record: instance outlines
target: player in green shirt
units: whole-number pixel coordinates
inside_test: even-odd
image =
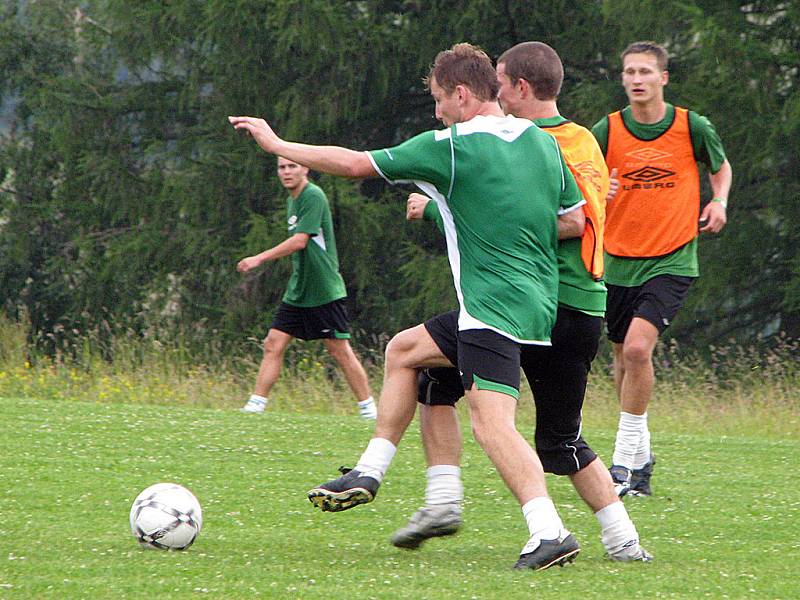
[[[529,119],[559,140],[563,153],[585,195],[586,226],[577,227],[563,218],[559,220],[559,306],[550,347],[524,346],[521,363],[533,394],[536,411],[535,448],[546,472],[567,476],[600,523],[602,542],[610,558],[620,561],[650,561],[651,555],[639,545],[638,534],[621,500],[615,495],[610,473],[583,438],[581,414],[590,366],[597,352],[605,307],[606,289],[601,279],[603,218],[609,179],[603,156],[591,132],[561,117],[556,101],[563,81],[563,67],[558,53],[542,42],[525,42],[508,49],[498,60],[499,100],[504,112]],[[393,545],[415,549],[428,538],[450,535],[460,529],[463,488],[460,478],[460,427],[455,405],[464,392],[456,368],[424,369],[419,377],[420,427],[428,465],[425,504],[392,538]],[[437,204],[415,192],[407,201],[407,218],[434,220],[441,231],[443,227]],[[455,360],[456,340],[433,320],[426,324],[435,340]],[[582,241],[590,242],[592,260],[588,268],[581,255]]]
[[[522,506],[530,534],[515,567],[541,569],[572,560],[580,548],[575,538],[565,529],[546,488],[542,466],[532,448],[518,432],[514,420],[519,384],[520,343],[548,344],[557,302],[557,213],[578,209],[583,200],[554,140],[528,121],[505,116],[497,103],[497,78],[487,55],[469,44],[459,44],[437,56],[427,80],[436,105],[436,115],[448,129],[425,132],[393,148],[364,153],[337,147],[318,147],[284,141],[261,118],[229,117],[231,124],[250,133],[265,151],[289,157],[316,170],[352,177],[382,176],[391,182],[413,182],[438,202],[444,219],[451,269],[460,304],[458,360],[470,408],[474,435]],[[387,347],[384,384],[375,434],[353,471],[309,491],[309,498],[323,510],[338,511],[372,500],[415,411],[418,368],[452,365],[421,324],[395,336]],[[516,168],[523,162],[531,168]]]
[[[647,412],[654,385],[652,357],[658,338],[677,314],[698,271],[697,254],[698,219],[700,232],[718,233],[726,224],[727,200],[733,174],[713,125],[704,117],[664,102],[664,86],[668,83],[667,50],[653,42],[635,42],[622,53],[622,80],[630,105],[601,119],[592,129],[605,155],[609,168],[618,168],[621,184],[619,195],[608,206],[606,235],[607,329],[614,353],[614,375],[621,411],[611,470],[618,494],[651,495],[650,479],[655,461],[651,448]],[[706,165],[714,198],[701,210],[698,162]]]
[[[343,280],[338,270],[338,259],[330,210],[326,195],[318,186],[308,180],[308,168],[284,157],[277,157],[277,174],[282,184],[289,192],[287,207],[288,238],[276,246],[254,256],[244,258],[236,265],[239,272],[246,273],[266,262],[291,255],[292,273],[282,300],[263,345],[263,355],[254,391],[241,411],[249,413],[262,413],[268,402],[268,396],[279,375],[285,351],[292,339],[322,339],[326,349],[341,367],[358,403],[361,417],[375,420],[377,412],[365,371],[349,343],[348,322],[345,304],[346,292]]]

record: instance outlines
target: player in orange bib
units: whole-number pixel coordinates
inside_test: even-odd
[[[650,480],[655,459],[651,449],[647,412],[654,384],[652,357],[658,338],[677,314],[694,279],[699,275],[697,256],[697,232],[718,233],[727,223],[727,201],[733,174],[714,126],[704,117],[664,101],[664,87],[668,83],[667,50],[653,42],[635,42],[622,53],[622,80],[630,105],[605,117],[591,129],[604,153],[609,170],[616,170],[620,183],[617,197],[607,205],[604,241],[608,298],[606,315],[608,334],[614,350],[614,378],[621,406],[619,425],[610,471],[619,497],[626,494],[651,495]],[[707,167],[714,198],[701,209],[699,162]]]

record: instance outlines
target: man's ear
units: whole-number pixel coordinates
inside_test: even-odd
[[[471,92],[466,86],[459,84],[455,88],[459,102],[462,105],[467,103],[471,96]]]
[[[534,91],[530,83],[526,80],[522,78],[519,78],[516,85],[522,99],[526,99],[534,95]]]

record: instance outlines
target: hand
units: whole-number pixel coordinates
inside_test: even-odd
[[[418,193],[411,193],[408,198],[407,203],[407,207],[406,220],[418,220],[423,218],[425,208],[430,200],[430,198]]]
[[[261,148],[270,153],[276,153],[278,145],[282,140],[275,133],[269,125],[264,119],[242,116],[229,116],[228,119],[235,129],[240,129],[244,130],[251,135]]]
[[[607,203],[612,201],[616,196],[618,192],[620,181],[619,183],[617,167],[616,167],[611,170],[610,174],[610,184],[608,192],[606,198]]]
[[[705,232],[718,233],[723,229],[727,222],[726,210],[720,202],[711,201],[704,208],[700,216],[700,222],[705,224],[700,227],[699,232]]]
[[[251,270],[259,266],[260,262],[255,256],[251,256],[241,259],[237,264],[237,271],[242,273],[246,273]]]

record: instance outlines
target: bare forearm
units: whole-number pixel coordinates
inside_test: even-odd
[[[363,178],[377,175],[365,153],[337,146],[317,146],[281,140],[276,145],[274,154],[287,158],[314,170],[340,176],[355,178]]]
[[[293,238],[290,238],[275,246],[260,253],[256,257],[260,264],[271,260],[275,260],[290,255],[304,247]]]
[[[250,134],[259,146],[267,152],[294,161],[311,169],[340,176],[359,178],[377,176],[370,160],[365,152],[360,152],[337,146],[318,146],[286,141],[279,137],[264,119],[244,116],[229,116],[228,121],[238,130],[243,130]]]
[[[256,255],[244,258],[237,263],[237,271],[244,273],[256,268],[265,262],[287,256],[306,247],[310,236],[304,233],[299,233],[289,238],[277,245]]]
[[[559,216],[557,221],[558,231],[558,239],[560,240],[581,237],[585,228],[585,215],[583,210],[579,208],[568,212]]]
[[[710,184],[715,198],[727,199],[729,194],[732,183],[732,169],[729,162],[726,159],[722,164],[719,170],[715,173],[709,175]]]

